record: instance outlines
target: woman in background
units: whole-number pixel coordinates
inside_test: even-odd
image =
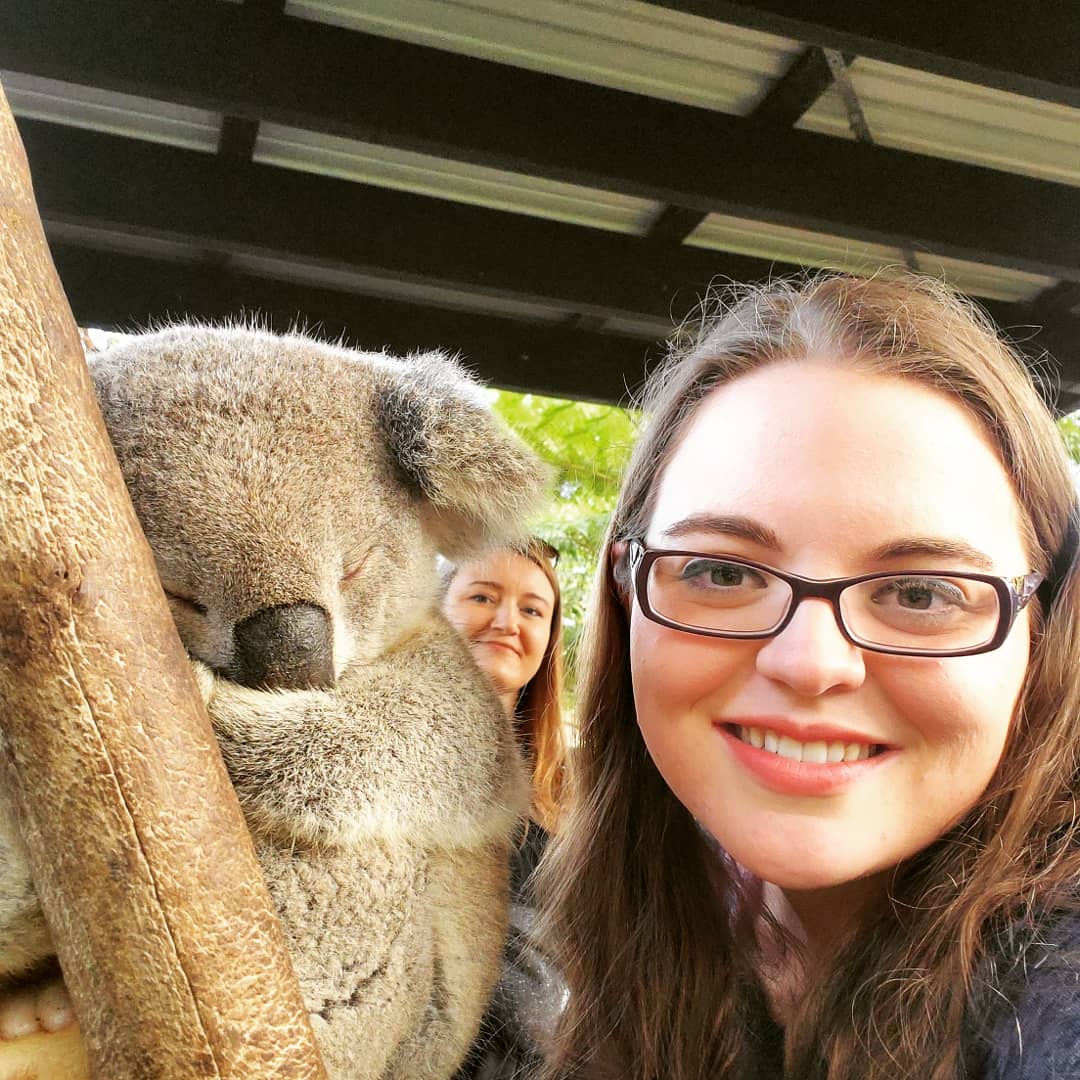
[[[443,612],[467,642],[479,667],[488,675],[512,721],[531,776],[530,820],[513,856],[511,868],[511,925],[502,974],[477,1042],[457,1080],[507,1080],[535,1061],[532,1048],[536,1036],[551,1027],[562,986],[547,960],[530,942],[534,912],[529,881],[552,831],[557,828],[567,753],[561,706],[563,678],[561,593],[555,569],[559,553],[550,545],[534,536],[518,547],[500,548],[479,559],[453,567],[447,582]]]

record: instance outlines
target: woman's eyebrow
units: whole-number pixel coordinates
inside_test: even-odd
[[[867,557],[870,562],[881,562],[913,556],[920,556],[959,560],[982,571],[993,572],[996,563],[988,555],[965,541],[945,538],[917,536],[891,541],[870,552]],[[704,533],[739,537],[774,551],[782,551],[782,545],[776,533],[762,523],[742,515],[719,515],[702,513],[690,515],[672,524],[663,531],[664,536],[674,540],[690,535]]]
[[[946,559],[957,559],[982,571],[991,572],[995,569],[994,561],[985,553],[964,541],[959,540],[931,537],[912,537],[886,543],[868,554],[871,562],[879,562],[915,556],[923,556]]]
[[[705,513],[688,515],[663,530],[663,535],[672,539],[678,539],[691,534],[710,533],[743,538],[770,550],[777,551],[781,550],[782,546],[776,533],[760,522],[742,515],[717,515]]]

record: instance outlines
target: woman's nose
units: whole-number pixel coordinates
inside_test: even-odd
[[[837,687],[852,689],[862,684],[865,678],[864,656],[862,651],[844,637],[831,604],[824,599],[808,598],[799,604],[788,625],[776,637],[766,640],[758,652],[756,662],[758,671],[769,678],[785,684],[803,696],[817,696]]]
[[[492,620],[492,628],[506,633],[516,632],[518,624],[518,612],[515,604],[504,601],[496,606]]]

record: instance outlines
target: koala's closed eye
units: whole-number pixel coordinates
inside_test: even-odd
[[[366,553],[357,557],[347,559],[344,564],[342,576],[340,580],[340,586],[343,588],[348,586],[360,573],[364,569],[368,556]]]
[[[205,606],[197,602],[190,598],[166,589],[164,589],[165,594],[168,598],[201,615],[206,615],[208,610]]]

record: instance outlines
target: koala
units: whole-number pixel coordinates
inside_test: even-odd
[[[90,358],[91,373],[106,425],[182,641],[188,653],[281,922],[319,1046],[333,1080],[388,1080],[449,1077],[465,1057],[496,979],[508,918],[508,844],[527,807],[527,787],[511,726],[491,687],[438,609],[437,553],[458,559],[517,534],[546,488],[547,475],[532,453],[494,421],[476,384],[444,354],[428,353],[402,360],[248,328],[181,325],[146,334]],[[16,840],[1,828],[0,976],[31,965],[49,946]]]

